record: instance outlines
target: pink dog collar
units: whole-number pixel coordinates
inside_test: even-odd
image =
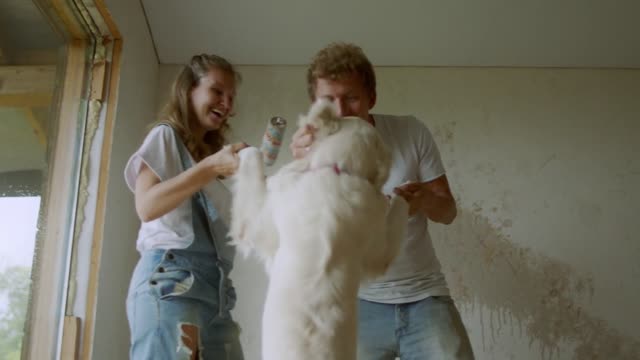
[[[337,176],[338,175],[344,174],[347,175],[350,174],[345,170],[340,168],[337,163],[335,163],[331,165],[324,165],[319,167],[313,168],[308,169],[307,171],[315,171],[327,168],[331,168]]]

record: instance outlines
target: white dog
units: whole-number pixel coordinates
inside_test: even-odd
[[[265,263],[270,279],[263,315],[262,332],[262,360],[352,360],[356,358],[357,324],[357,291],[362,280],[383,274],[396,254],[407,224],[408,204],[400,197],[388,198],[380,191],[389,174],[390,154],[372,125],[356,117],[338,118],[330,102],[318,101],[311,108],[308,114],[300,117],[299,126],[309,124],[318,129],[309,153],[304,159],[296,160],[280,169],[275,175],[265,179],[261,152],[255,148],[242,149],[239,169],[234,178],[234,195],[232,209],[231,235],[237,248],[245,254],[254,251]]]

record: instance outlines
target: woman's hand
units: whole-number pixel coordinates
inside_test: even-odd
[[[205,158],[201,162],[202,166],[203,166],[210,170],[214,177],[220,176],[229,177],[235,173],[239,165],[239,159],[238,152],[249,146],[245,143],[233,143],[235,144],[226,145],[219,151]]]
[[[314,136],[316,129],[310,125],[306,125],[305,127],[298,128],[298,129],[293,136],[292,141],[290,145],[290,149],[294,158],[299,159],[305,157],[309,150],[311,145],[315,139],[314,140]]]
[[[194,166],[171,178],[161,181],[158,177],[146,164],[142,163],[140,172],[136,181],[135,193],[136,209],[140,219],[144,222],[155,220],[177,207],[196,192],[214,179],[220,176],[232,176],[239,166],[239,157],[237,152],[249,145],[242,143],[237,143],[225,146],[216,153],[207,157]]]

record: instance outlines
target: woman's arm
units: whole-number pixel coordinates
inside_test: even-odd
[[[152,221],[164,215],[177,207],[212,180],[219,176],[230,176],[234,174],[239,164],[238,151],[244,148],[247,144],[239,144],[228,145],[216,153],[207,157],[192,167],[172,178],[162,181],[143,161],[136,181],[135,192],[135,200],[136,210],[140,219],[144,222]]]

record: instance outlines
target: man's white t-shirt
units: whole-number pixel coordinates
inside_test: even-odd
[[[418,301],[430,296],[450,295],[438,260],[436,256],[428,229],[428,219],[422,214],[417,214],[409,218],[407,232],[398,255],[384,275],[362,286],[359,293],[361,299],[383,303],[402,303]],[[375,126],[383,140],[392,152],[392,165],[389,177],[383,188],[384,194],[392,194],[394,188],[408,182],[428,182],[445,174],[439,151],[428,128],[413,116],[374,115]]]
[[[167,126],[156,126],[149,132],[140,148],[131,156],[125,168],[125,180],[130,190],[135,193],[136,180],[143,162],[157,175],[160,180],[164,181],[176,176],[185,170],[181,161],[177,141],[172,129]],[[188,247],[194,239],[191,196],[176,208],[157,219],[147,222],[142,222],[138,235],[136,247],[139,252],[152,249],[182,249]],[[231,194],[220,181],[214,180],[203,188],[203,192],[217,210],[225,223],[229,224],[230,214]],[[194,164],[193,158],[189,155],[190,161]]]

